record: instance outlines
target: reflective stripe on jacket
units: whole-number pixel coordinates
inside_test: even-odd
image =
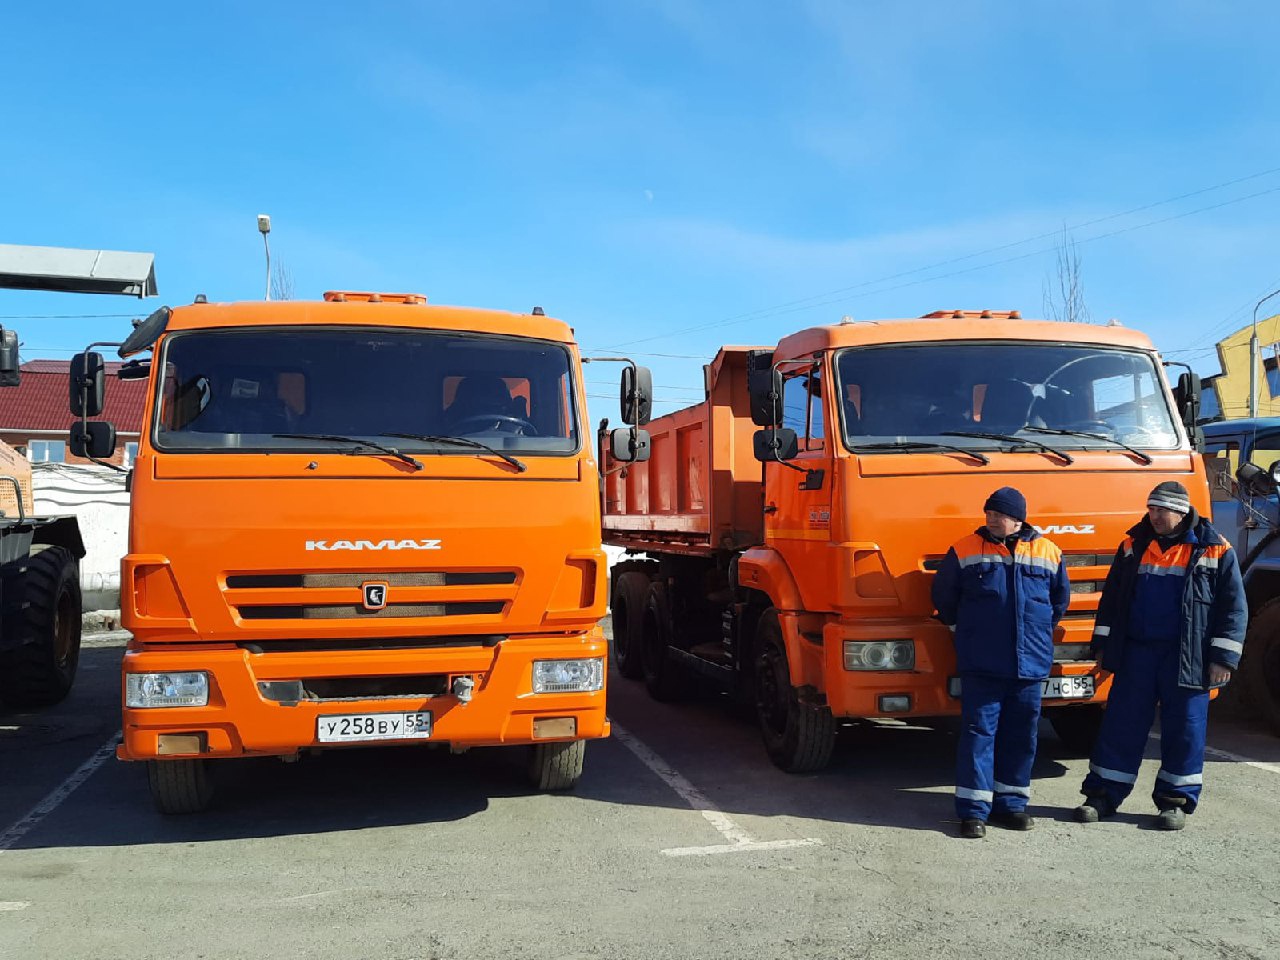
[[[1004,544],[993,539],[984,526],[958,542],[948,551],[932,584],[932,596],[941,622],[953,627],[959,673],[1032,680],[1048,677],[1053,659],[1053,632],[1067,608],[1071,591],[1059,548],[1025,523],[1012,554]]]
[[[1103,668],[1115,672],[1122,663],[1124,644],[1146,638],[1145,624],[1133,615],[1146,616],[1135,604],[1140,578],[1166,578],[1174,588],[1179,619],[1179,686],[1208,690],[1208,664],[1218,663],[1234,670],[1238,667],[1248,620],[1247,602],[1235,552],[1205,519],[1194,513],[1187,533],[1167,551],[1161,552],[1155,542],[1155,532],[1146,517],[1131,529],[1117,551],[1100,600],[1093,640],[1095,655],[1099,653]],[[1148,601],[1156,593],[1148,583],[1144,593]]]

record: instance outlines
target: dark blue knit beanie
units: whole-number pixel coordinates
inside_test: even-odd
[[[990,495],[984,505],[984,511],[991,510],[999,512],[1020,521],[1025,522],[1027,517],[1027,507],[1024,495],[1015,488],[1006,486],[999,489]]]

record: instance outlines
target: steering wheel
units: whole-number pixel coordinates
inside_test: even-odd
[[[539,436],[536,428],[529,420],[514,416],[494,414],[478,414],[461,418],[453,424],[460,434],[468,432],[461,429],[464,425],[470,424],[485,425],[490,429],[483,431],[476,430],[471,432],[487,432],[508,433],[513,435],[532,436]]]

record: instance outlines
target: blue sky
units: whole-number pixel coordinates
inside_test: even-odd
[[[1074,226],[1090,314],[1146,330],[1163,350],[1214,373],[1213,340],[1248,321],[1255,301],[1280,285],[1280,78],[1274,62],[1280,3],[1123,2],[713,3],[531,0],[519,3],[283,3],[15,5],[8,10],[0,78],[4,120],[0,154],[0,242],[154,251],[161,297],[150,301],[0,291],[1,321],[20,330],[25,358],[65,357],[88,341],[121,337],[127,318],[37,319],[51,314],[143,314],[161,303],[261,297],[264,263],[254,215],[271,213],[273,254],[287,265],[300,299],[331,289],[415,290],[435,301],[528,311],[535,303],[572,324],[586,350],[631,352],[654,368],[660,412],[699,397],[700,365],[722,343],[770,343],[800,327],[852,317],[914,316],[940,307],[1011,309],[1042,315],[1044,283],[1054,275],[1054,231]],[[592,413],[613,416],[614,371],[591,369]]]

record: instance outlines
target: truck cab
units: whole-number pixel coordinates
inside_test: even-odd
[[[603,616],[606,567],[599,534],[598,470],[590,441],[578,351],[569,326],[548,316],[428,305],[425,296],[332,292],[321,302],[202,303],[157,311],[119,347],[129,376],[149,378],[151,397],[130,483],[129,551],[122,564],[122,621],[133,637],[123,661],[123,760],[147,762],[154,801],[165,813],[200,810],[212,799],[211,771],[224,760],[252,756],[282,757],[372,743],[527,747],[533,783],[548,790],[571,787],[581,775],[585,740],[606,736]],[[100,458],[112,440],[110,425],[86,419],[100,408],[101,364],[82,354],[71,392],[86,417],[72,443]]]
[[[1280,734],[1280,504],[1276,491],[1280,478],[1280,418],[1249,418],[1204,424],[1206,471],[1209,483],[1214,527],[1231,542],[1239,557],[1249,605],[1250,621],[1235,695]]]

